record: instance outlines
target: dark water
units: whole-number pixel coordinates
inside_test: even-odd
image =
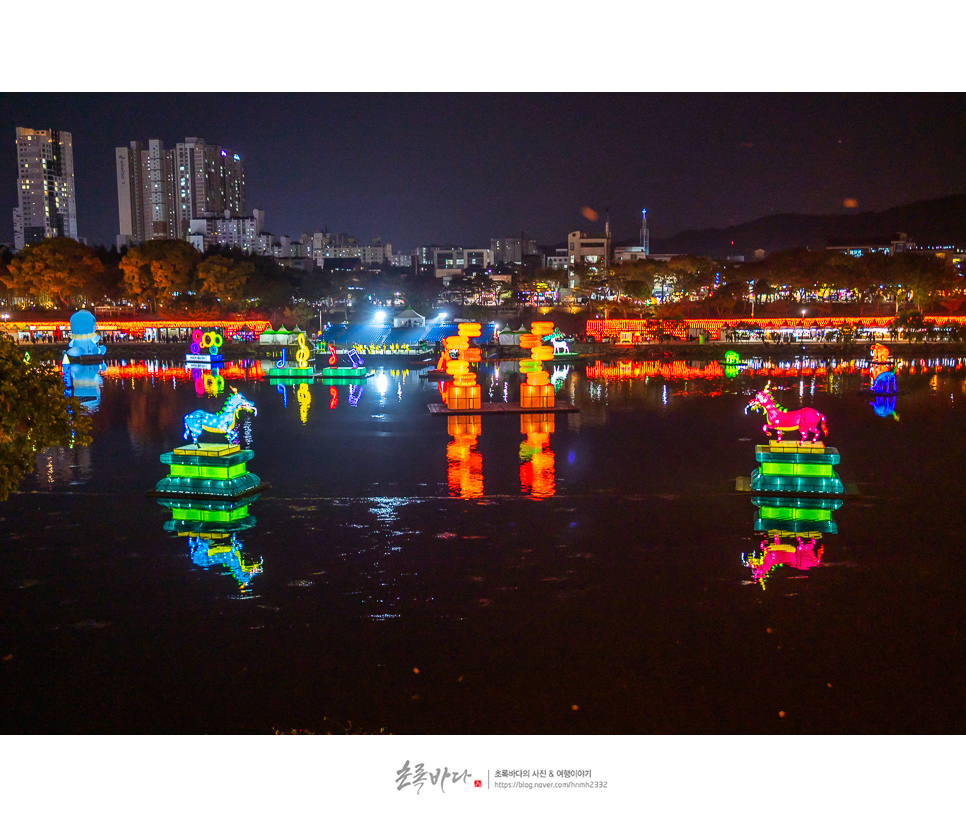
[[[92,396],[95,442],[84,450],[48,450],[38,457],[38,473],[0,508],[0,732],[242,733],[298,730],[412,733],[960,733],[966,730],[964,500],[966,371],[961,360],[929,360],[899,370],[898,418],[878,416],[859,392],[863,370],[855,365],[758,366],[729,377],[717,364],[627,363],[557,368],[558,396],[581,408],[523,435],[519,416],[483,416],[476,447],[460,446],[426,404],[440,401],[438,386],[406,371],[385,369],[356,390],[319,384],[282,394],[259,367],[233,368],[229,382],[257,405],[258,415],[240,420],[240,444],[255,451],[248,469],[272,485],[249,509],[256,523],[200,568],[199,539],[164,531],[172,513],[144,494],[167,472],[158,455],[182,444],[182,415],[220,404],[180,367],[110,365]],[[763,420],[743,408],[768,380],[787,409],[811,406],[825,414],[841,480],[856,489],[832,515],[837,531],[821,535],[821,564],[804,571],[780,564],[759,584],[742,558],[762,551],[750,494],[735,492],[735,477],[752,473]],[[508,363],[481,373],[484,399],[516,401],[519,376]]]

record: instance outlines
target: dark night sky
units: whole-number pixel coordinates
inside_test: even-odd
[[[14,127],[57,128],[73,133],[79,233],[93,243],[113,243],[118,230],[114,147],[158,137],[168,146],[193,135],[238,151],[245,161],[247,206],[266,210],[269,231],[295,236],[323,228],[369,240],[377,235],[401,251],[422,244],[488,245],[490,238],[525,233],[543,243],[562,242],[571,229],[599,229],[580,215],[584,205],[610,214],[615,237],[635,237],[642,207],[646,206],[653,239],[687,229],[731,224],[778,212],[826,213],[844,211],[843,200],[857,199],[859,210],[879,210],[907,202],[966,191],[966,96],[959,94],[702,94],[680,93],[477,94],[361,93],[341,94],[3,94],[0,98],[0,136],[5,136],[0,163],[0,241],[13,241],[11,209],[16,205]]]

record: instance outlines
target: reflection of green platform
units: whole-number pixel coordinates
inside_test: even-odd
[[[255,519],[249,515],[249,505],[259,497],[257,492],[236,500],[199,499],[194,497],[160,497],[157,503],[172,510],[172,520],[165,522],[164,529],[170,532],[185,533],[193,533],[234,532],[250,528],[255,525]]]
[[[832,513],[843,505],[843,500],[839,498],[795,498],[783,496],[754,496],[751,502],[759,508],[755,524],[755,531],[782,531],[799,534],[810,534],[819,533],[834,534],[838,532],[836,523],[832,519]]]
[[[367,377],[369,369],[363,366],[357,368],[341,367],[329,367],[323,368],[320,375],[324,379],[363,379]]]
[[[158,482],[154,490],[147,494],[153,497],[178,497],[194,500],[208,498],[219,500],[234,500],[257,493],[266,488],[257,475],[247,472],[247,462],[253,458],[254,452],[225,444],[199,444],[180,447],[169,453],[163,453],[160,457],[161,462],[169,466],[169,475]]]

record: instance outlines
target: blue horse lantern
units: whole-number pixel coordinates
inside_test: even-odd
[[[232,388],[232,393],[218,413],[212,414],[200,409],[192,412],[184,418],[185,431],[183,436],[187,440],[190,434],[192,443],[198,445],[199,438],[204,431],[226,435],[228,442],[234,446],[238,441],[237,429],[235,427],[238,411],[249,411],[257,416],[257,410],[252,402],[239,393],[236,389]]]

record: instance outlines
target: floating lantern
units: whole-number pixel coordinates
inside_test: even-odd
[[[203,363],[208,364],[221,361],[222,357],[220,351],[224,341],[220,328],[200,327],[192,331],[189,352],[186,356],[186,363]]]
[[[552,322],[532,322],[530,334],[523,334],[520,338],[520,345],[530,350],[530,359],[520,361],[520,371],[526,374],[526,383],[520,385],[521,399],[520,403],[522,408],[555,408],[555,390],[547,373],[543,371],[542,362],[553,358],[553,347],[542,345],[542,337],[551,335],[555,329]]]
[[[239,393],[236,389],[232,388],[232,395],[228,398],[219,412],[212,414],[199,409],[192,412],[184,418],[184,438],[188,439],[190,434],[192,442],[197,446],[200,435],[205,431],[225,435],[231,444],[237,444],[237,432],[235,425],[238,413],[242,411],[249,411],[257,415],[257,410],[252,402]]]
[[[480,361],[481,357],[479,348],[469,348],[469,338],[481,336],[481,323],[460,323],[458,327],[458,335],[443,338],[444,353],[440,363],[447,373],[453,375],[453,382],[444,392],[444,401],[450,410],[478,410],[481,406],[481,388],[477,383],[476,375],[468,369],[470,361]],[[450,351],[459,351],[456,359],[449,358]]]

